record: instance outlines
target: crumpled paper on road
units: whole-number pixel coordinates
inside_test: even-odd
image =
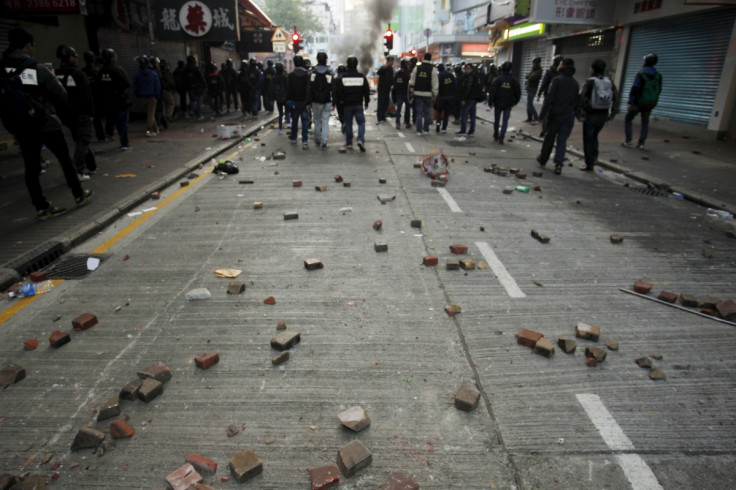
[[[235,278],[239,276],[242,272],[242,270],[235,269],[229,268],[221,268],[215,270],[216,277],[229,278]]]

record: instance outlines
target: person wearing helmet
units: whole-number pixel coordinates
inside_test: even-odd
[[[144,54],[136,58],[140,66],[133,76],[133,93],[139,100],[147,116],[147,127],[146,136],[157,136],[159,132],[159,128],[156,120],[155,113],[157,101],[161,96],[161,84],[158,76],[151,66],[149,58]]]
[[[494,109],[494,141],[503,145],[511,110],[521,100],[521,91],[519,82],[511,75],[511,70],[512,66],[511,62],[506,61],[501,66],[500,75],[496,77],[491,85],[488,97],[489,103]],[[502,121],[499,129],[499,122],[502,117]]]
[[[102,65],[102,60],[100,56],[95,56],[91,50],[84,53],[85,66],[81,69],[86,75],[92,92],[94,109],[93,126],[97,140],[101,142],[105,141],[105,134],[102,122],[103,118],[102,108],[104,105],[104,95],[100,92],[97,79],[97,75]]]
[[[232,100],[234,111],[238,111],[238,92],[237,73],[233,66],[233,62],[232,59],[228,59],[225,64],[225,68],[221,72],[225,93],[225,100],[226,110],[229,115],[230,111],[231,100]]]
[[[68,95],[66,110],[60,114],[65,125],[70,129],[75,145],[73,160],[80,180],[87,180],[97,171],[97,164],[94,154],[89,147],[92,137],[92,129],[91,120],[94,115],[94,106],[92,90],[87,76],[79,67],[77,63],[77,54],[73,47],[62,45],[57,47],[56,53],[62,64],[56,71],[56,77],[66,90]]]
[[[197,63],[197,59],[192,55],[188,55],[185,70],[185,84],[190,104],[190,113],[199,120],[203,120],[202,109],[202,98],[206,89],[206,82],[204,76]]]
[[[220,116],[221,114],[220,110],[222,106],[222,97],[223,85],[222,78],[216,64],[213,62],[208,62],[205,68],[205,77],[207,84],[207,91],[211,108],[214,116]]]
[[[336,97],[343,105],[343,114],[346,138],[345,149],[352,149],[353,137],[353,118],[357,122],[358,128],[357,143],[361,152],[365,152],[365,117],[362,102],[367,110],[370,100],[370,87],[367,78],[363,74],[358,72],[358,59],[354,56],[347,57],[347,71],[340,77],[336,86]]]
[[[275,74],[274,63],[272,60],[267,60],[266,64],[266,68],[262,70],[264,78],[263,93],[263,107],[266,112],[273,113],[274,106],[274,102],[273,95],[270,90],[271,84],[272,79]]]
[[[523,122],[533,123],[539,120],[539,115],[534,106],[534,99],[541,80],[542,75],[541,58],[536,56],[532,61],[532,66],[530,71],[526,76],[525,89],[527,93],[527,105],[526,109],[527,113],[527,119]]]
[[[632,84],[630,91],[625,120],[625,141],[621,146],[628,147],[633,146],[633,133],[632,122],[636,115],[641,112],[641,125],[639,139],[635,148],[643,149],[648,133],[649,118],[652,110],[656,107],[662,88],[662,77],[655,67],[658,61],[658,56],[654,53],[645,54],[643,68],[637,74]]]
[[[391,56],[387,56],[384,65],[377,70],[378,79],[377,92],[377,120],[376,124],[380,124],[386,121],[386,114],[389,104],[389,99],[394,77],[394,58]]]
[[[284,113],[287,117],[286,122],[290,123],[290,115],[285,109],[285,105],[287,98],[287,77],[285,72],[283,63],[278,62],[275,66],[275,73],[271,81],[271,85],[270,90],[276,104],[278,112],[278,130],[281,135],[283,131],[283,125]]]
[[[290,135],[289,139],[292,144],[296,144],[297,140],[300,120],[302,125],[302,144],[305,151],[308,147],[309,113],[308,99],[309,95],[309,74],[304,67],[304,58],[297,56],[293,59],[295,67],[287,78],[287,100],[292,101],[291,116],[292,122]]]
[[[310,75],[307,105],[311,105],[314,123],[314,132],[315,142],[320,145],[322,150],[327,150],[327,145],[329,130],[329,119],[332,108],[332,102],[333,76],[331,71],[327,64],[327,53],[320,51],[317,55],[318,64],[312,71]]]
[[[241,111],[244,116],[250,113],[251,108],[250,97],[250,89],[248,83],[248,62],[242,59],[237,74],[237,84],[240,97],[240,103]]]
[[[264,77],[263,72],[259,69],[258,64],[255,58],[250,58],[248,65],[247,76],[246,80],[249,88],[250,100],[249,110],[251,110],[252,118],[256,118],[258,114],[260,106],[260,100],[264,82]]]
[[[130,106],[129,93],[131,82],[125,70],[117,64],[117,56],[114,50],[107,48],[102,50],[102,56],[104,64],[98,73],[98,81],[101,93],[105,95],[105,112],[106,116],[105,129],[108,138],[113,139],[113,128],[117,128],[120,140],[121,150],[127,150],[131,149],[128,138],[128,111]]]
[[[401,113],[403,107],[404,109],[404,121],[406,129],[411,127],[410,110],[408,100],[408,90],[410,75],[408,59],[402,59],[400,62],[400,69],[394,75],[391,97],[396,107],[396,129],[401,129]]]

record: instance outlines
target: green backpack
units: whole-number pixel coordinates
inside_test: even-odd
[[[639,107],[646,110],[651,110],[656,106],[661,92],[662,82],[661,74],[658,72],[652,77],[641,71],[639,74],[644,82],[638,101]]]

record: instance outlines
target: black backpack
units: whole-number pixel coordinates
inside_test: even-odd
[[[0,77],[0,119],[7,130],[13,134],[17,134],[23,130],[40,130],[46,119],[46,114],[43,103],[37,100],[27,92],[22,82],[23,72],[30,67],[35,69],[37,62],[31,59],[25,59],[17,68],[3,67]]]
[[[310,82],[312,86],[312,95],[313,93],[312,101],[319,103],[326,103],[331,101],[332,80],[334,75],[329,71],[321,73],[313,71],[310,77]]]

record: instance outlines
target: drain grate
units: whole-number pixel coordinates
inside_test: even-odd
[[[63,256],[57,261],[45,268],[43,270],[50,279],[62,279],[66,280],[83,278],[91,272],[87,267],[87,260],[92,257],[99,259],[101,263],[108,259],[111,255],[107,254],[68,254]]]
[[[658,197],[665,197],[669,195],[662,191],[654,189],[649,187],[637,186],[628,186],[630,190],[634,191],[647,196]]]

